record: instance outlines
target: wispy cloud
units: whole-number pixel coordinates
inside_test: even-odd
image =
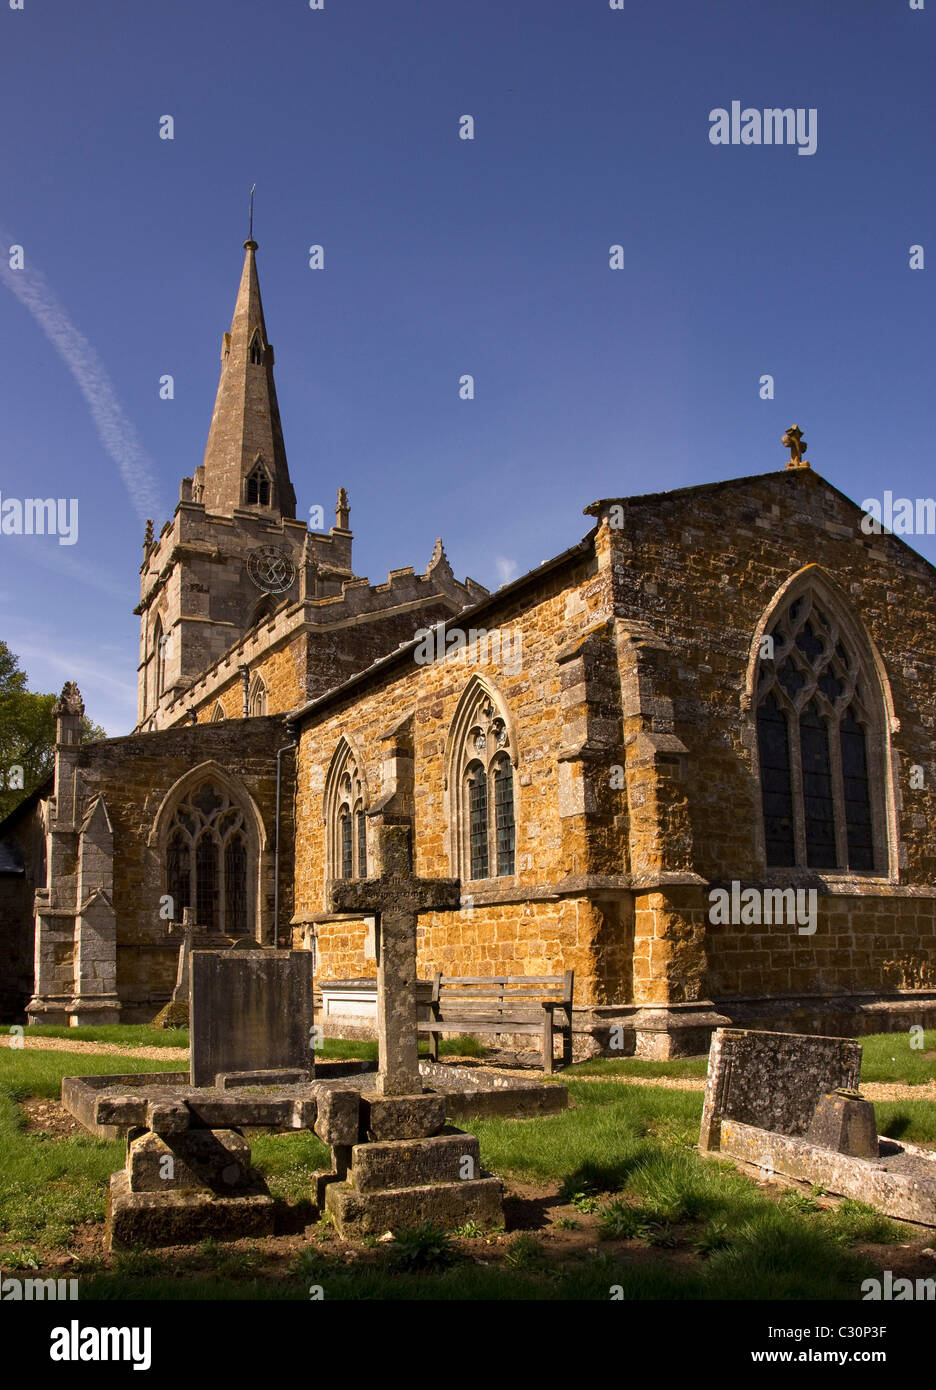
[[[508,558],[498,555],[495,559],[495,569],[500,585],[504,585],[512,581],[519,574],[518,566],[516,562]]]
[[[47,543],[44,537],[4,536],[0,537],[0,558],[14,556],[25,572],[28,567],[34,565],[64,575],[72,582],[85,585],[119,600],[122,605],[126,603],[129,590],[126,582],[120,581],[115,574],[98,563],[86,564],[77,559],[73,552]],[[16,595],[17,605],[22,609],[23,595]],[[2,593],[0,600],[13,598],[10,593]]]
[[[87,652],[68,650],[57,644],[53,650],[51,644],[34,645],[14,637],[10,644],[26,668],[39,662],[52,671],[59,671],[65,679],[76,680],[80,686],[86,682],[120,701],[136,700],[136,683],[115,674],[123,663],[115,656],[114,662],[105,664],[90,657]]]
[[[54,347],[75,379],[86,401],[103,446],[116,464],[140,522],[160,514],[159,492],[151,460],[119,401],[106,369],[92,345],[75,325],[40,271],[33,266],[27,247],[24,270],[11,270],[7,248],[16,240],[0,227],[0,278],[31,314]]]

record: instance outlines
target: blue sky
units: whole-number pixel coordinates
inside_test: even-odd
[[[456,572],[494,587],[575,542],[589,527],[580,510],[594,498],[670,488],[784,466],[780,437],[793,420],[803,425],[813,466],[851,497],[934,494],[933,277],[936,273],[936,199],[933,180],[935,0],[914,11],[906,0],[623,1],[590,0],[329,0],[316,12],[303,0],[23,1],[22,12],[0,8],[0,50],[5,132],[0,207],[0,493],[79,499],[78,543],[0,534],[0,634],[20,655],[36,690],[78,679],[90,715],[116,735],[134,725],[142,519],[169,517],[180,483],[201,461],[242,259],[249,187],[255,182],[258,260],[290,467],[301,513],[319,503],[330,519],[338,485],[349,489],[357,571],[380,583],[394,566],[424,567],[440,534]],[[818,149],[711,144],[709,112],[735,100],[747,108],[816,108]],[[25,271],[6,270],[11,244],[24,246]],[[325,246],[325,270],[308,269],[310,244]],[[162,374],[175,376],[175,400],[158,399]],[[909,247],[924,245],[926,269],[909,269]],[[475,377],[475,400],[459,400],[459,377]],[[474,117],[475,140],[459,140],[459,117]],[[159,140],[159,118],[174,117],[175,139]],[[775,377],[775,399],[760,399],[760,377]],[[608,267],[613,244],[623,246],[623,270]],[[935,562],[936,537],[913,540]]]

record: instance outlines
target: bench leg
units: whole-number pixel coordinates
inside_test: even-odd
[[[569,1008],[567,1016],[567,1023],[563,1030],[563,1066],[566,1067],[572,1065],[573,1056],[572,1021],[571,1010]]]
[[[546,1074],[552,1074],[554,1070],[553,1051],[553,1024],[552,1011],[547,1009],[543,1024],[542,1046],[543,1050],[543,1068]]]
[[[439,1035],[436,1031],[429,1032],[429,1058],[436,1063],[438,1060],[438,1045]]]

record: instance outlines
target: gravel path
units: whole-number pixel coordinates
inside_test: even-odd
[[[188,1050],[184,1048],[170,1047],[126,1047],[115,1044],[91,1041],[40,1037],[30,1038],[27,1032],[21,1040],[5,1036],[0,1036],[0,1046],[10,1047],[14,1041],[22,1041],[27,1049],[61,1051],[104,1054],[112,1054],[149,1060],[177,1060],[181,1062],[188,1062]]]
[[[936,1101],[936,1079],[915,1085],[900,1083],[862,1083],[861,1094],[873,1102],[899,1100]],[[674,1078],[664,1077],[610,1076],[585,1076],[577,1077],[573,1075],[568,1079],[583,1082],[612,1082],[616,1084],[656,1086],[660,1088],[701,1092],[705,1090],[705,1079],[698,1077]]]

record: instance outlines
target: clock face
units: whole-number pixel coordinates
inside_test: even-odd
[[[247,562],[247,571],[253,583],[262,591],[272,593],[283,593],[294,583],[295,569],[291,559],[287,552],[273,545],[265,545],[252,550]]]

